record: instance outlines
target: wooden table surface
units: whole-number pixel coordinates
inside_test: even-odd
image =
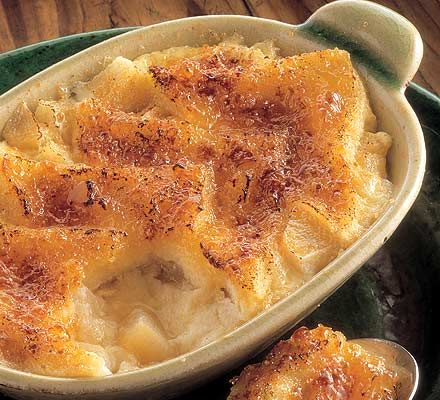
[[[252,15],[271,18],[291,23],[303,22],[311,13],[329,1],[319,0],[0,0],[0,52],[2,52],[40,41],[70,34],[108,28],[152,24],[166,20],[190,16],[210,14],[235,14]],[[379,0],[378,2],[395,10],[410,20],[418,29],[424,40],[424,58],[415,82],[440,95],[440,0]]]

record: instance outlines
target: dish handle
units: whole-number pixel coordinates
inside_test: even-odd
[[[399,14],[385,7],[369,1],[359,0],[339,0],[326,5],[317,10],[305,23],[300,26],[301,30],[316,37],[330,45],[349,51],[355,60],[379,77],[400,88],[405,88],[416,72],[420,64],[423,54],[423,43],[420,35],[416,28],[409,21]]]

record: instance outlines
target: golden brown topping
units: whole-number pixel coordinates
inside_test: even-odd
[[[213,49],[208,46],[199,58],[178,60],[168,63],[167,67],[152,65],[150,70],[161,94],[161,102],[167,107],[175,107],[176,113],[191,122],[140,116],[106,108],[95,101],[81,104],[79,112],[79,135],[77,141],[79,160],[95,165],[122,164],[145,166],[164,164],[180,165],[185,158],[197,163],[210,164],[214,171],[214,185],[218,188],[212,200],[215,223],[228,231],[226,249],[224,239],[208,238],[203,242],[204,253],[211,264],[238,270],[240,260],[266,253],[274,233],[283,229],[297,201],[308,204],[331,219],[351,219],[352,184],[341,141],[355,141],[357,137],[351,137],[350,126],[359,123],[352,118],[362,99],[358,95],[361,84],[354,74],[347,53],[330,51],[281,60],[264,59],[258,64],[247,58],[241,59],[236,49]],[[316,82],[316,75],[321,76],[322,82]],[[327,64],[323,67],[322,57]]]
[[[140,347],[139,358],[128,362],[137,366],[192,349],[237,325],[286,295],[312,276],[369,227],[390,198],[391,188],[385,177],[385,154],[390,141],[386,134],[364,133],[364,122],[369,112],[365,91],[345,51],[329,50],[280,59],[254,48],[226,44],[152,54],[132,62],[119,57],[90,82],[76,87],[75,100],[41,101],[34,113],[22,105],[3,131],[5,141],[0,143],[0,222],[5,224],[0,255],[0,282],[3,288],[0,315],[3,321],[1,351],[13,366],[49,374],[64,357],[71,357],[70,364],[54,372],[59,375],[103,375],[122,366],[119,355]],[[101,304],[95,334],[84,333],[75,308],[80,302]],[[168,304],[178,297],[188,297],[177,317],[170,318]],[[208,314],[220,326],[213,334],[203,331]],[[176,288],[160,278],[177,269]],[[118,356],[97,356],[119,342]],[[111,302],[129,304],[124,312],[112,309]],[[151,296],[162,299],[155,302],[146,293],[156,285],[164,285]],[[182,325],[175,321],[192,315],[191,307],[198,311]],[[153,351],[146,346],[145,335],[151,340]],[[100,348],[88,351],[83,342]],[[137,300],[123,297],[132,291]],[[109,318],[108,309],[120,316]],[[114,326],[128,324],[121,332]],[[41,311],[30,314],[31,305]],[[147,278],[146,287],[137,288]]]
[[[176,164],[188,155],[188,150],[198,138],[197,131],[186,122],[169,119],[160,119],[153,115],[140,116],[109,108],[95,100],[82,102],[78,108],[78,137],[74,139],[77,150],[77,161],[83,161],[90,165],[130,165],[142,167],[147,166]]]
[[[278,343],[262,363],[246,367],[238,378],[233,381],[234,386],[228,400],[252,399],[268,400],[397,400],[396,387],[398,380],[396,373],[389,369],[381,357],[368,353],[358,345],[348,342],[342,333],[334,331],[322,325],[313,330],[309,330],[304,327],[295,331],[289,340]]]
[[[69,228],[54,228],[43,230],[3,225],[0,228],[0,301],[1,305],[0,324],[2,334],[0,338],[0,347],[7,362],[38,373],[56,375],[92,375],[99,374],[100,364],[90,355],[85,354],[78,346],[70,340],[73,312],[72,295],[79,286],[83,277],[83,271],[92,268],[105,268],[124,246],[125,234],[121,232],[108,230]]]
[[[200,168],[188,164],[184,169],[167,166],[138,169],[130,167],[116,168],[82,167],[59,165],[46,162],[34,162],[17,157],[5,156],[0,162],[0,181],[2,185],[2,195],[0,199],[1,219],[6,222],[31,227],[70,226],[80,226],[106,228],[111,227],[131,232],[141,239],[152,239],[156,234],[165,235],[169,230],[190,225],[200,210],[203,182],[203,174]]]

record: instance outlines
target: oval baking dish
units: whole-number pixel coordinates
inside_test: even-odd
[[[364,1],[339,1],[321,8],[304,24],[297,26],[252,17],[230,16],[213,16],[190,18],[168,22],[132,31],[87,49],[51,67],[19,85],[0,97],[0,130],[20,101],[26,101],[32,108],[38,99],[56,97],[58,85],[70,86],[76,82],[89,79],[102,69],[106,59],[121,56],[132,59],[142,54],[177,46],[212,44],[235,33],[241,34],[248,45],[272,38],[283,55],[288,55],[334,47],[348,50],[368,89],[371,104],[378,119],[379,128],[390,133],[394,140],[388,157],[389,175],[394,185],[393,202],[384,213],[359,240],[298,290],[231,333],[199,349],[162,363],[134,371],[101,378],[79,379],[55,378],[26,373],[0,366],[0,389],[15,397],[28,398],[57,398],[65,395],[69,398],[119,398],[145,396],[149,399],[164,398],[176,395],[188,388],[211,378],[237,365],[269,345],[314,309],[348,279],[367,259],[373,255],[394,231],[413,203],[422,183],[425,164],[425,152],[423,136],[419,122],[404,96],[405,85],[415,74],[422,56],[422,44],[419,34],[407,20],[386,8]]]

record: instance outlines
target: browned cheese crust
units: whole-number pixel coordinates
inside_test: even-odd
[[[210,287],[234,303],[238,312],[227,329],[246,320],[295,289],[351,243],[372,223],[391,195],[385,172],[385,155],[389,144],[384,136],[364,132],[370,111],[363,86],[345,51],[329,50],[285,58],[267,56],[261,50],[235,45],[222,45],[188,50],[186,57],[152,55],[148,60],[129,61],[119,80],[106,81],[106,70],[88,84],[92,96],[81,101],[62,99],[57,103],[42,102],[34,113],[22,105],[2,132],[9,150],[0,153],[0,349],[6,362],[15,367],[44,374],[79,376],[106,374],[99,357],[77,344],[73,293],[82,286],[92,290],[113,277],[157,258],[182,265],[185,277],[197,287]]]
[[[246,367],[239,377],[235,378],[233,390],[227,400],[371,400],[397,400],[396,387],[398,380],[397,375],[386,366],[384,359],[365,351],[358,345],[347,342],[343,334],[323,326],[310,330],[304,327],[295,331],[289,340],[278,343],[262,363]]]

